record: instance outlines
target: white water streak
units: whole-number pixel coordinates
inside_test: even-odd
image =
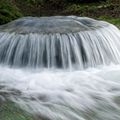
[[[0,85],[6,87],[3,87],[0,91],[0,93],[4,93],[5,96],[7,94],[6,98],[7,98],[17,103],[23,109],[33,114],[38,115],[42,118],[46,118],[46,120],[50,119],[51,120],[60,120],[58,119],[65,120],[116,120],[120,119],[120,102],[119,104],[120,96],[120,66],[114,66],[112,65],[108,67],[102,67],[94,69],[92,68],[82,71],[71,71],[71,72],[59,70],[57,71],[51,71],[47,70],[41,71],[40,70],[36,71],[21,69],[12,69],[4,67],[0,67]]]
[[[57,33],[53,34],[40,34],[32,33],[24,35],[17,34],[13,33],[4,33],[4,32],[0,34],[0,61],[2,64],[14,66],[34,67],[36,68],[40,67],[55,68],[62,68],[67,69],[65,68],[74,69],[82,69],[88,67],[93,67],[101,64],[106,65],[111,63],[115,63],[116,64],[120,63],[120,31],[115,27],[111,25],[109,25],[109,26],[88,31],[81,31],[77,33],[61,34]]]

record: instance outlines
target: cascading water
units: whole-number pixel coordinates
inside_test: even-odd
[[[0,27],[0,63],[7,64],[13,66],[33,67],[50,68],[62,68],[66,69],[66,68],[70,69],[75,68],[82,69],[88,67],[92,67],[97,65],[106,64],[110,64],[111,62],[118,63],[120,62],[120,44],[119,40],[120,38],[119,30],[112,25],[105,22],[97,21],[89,18],[71,17],[46,17],[40,18],[29,17],[25,18],[22,18],[7,24]]]
[[[36,116],[37,116],[37,120],[120,120],[120,79],[119,81],[120,73],[120,31],[114,26],[106,22],[94,20],[89,18],[83,17],[70,16],[66,17],[56,16],[58,17],[43,17],[39,18],[33,17],[27,17],[19,19],[5,25],[0,26],[0,95],[0,99],[4,100],[7,99],[11,100],[19,105],[23,109],[27,111]]]

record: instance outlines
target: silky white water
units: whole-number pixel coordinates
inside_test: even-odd
[[[82,69],[90,67],[94,67],[98,65],[108,65],[112,62],[116,64],[120,64],[120,31],[116,27],[109,23],[88,18],[84,17],[80,17],[72,16],[64,17],[58,16],[56,17],[43,17],[39,18],[33,17],[28,17],[22,18],[2,26],[0,26],[0,63],[4,65],[8,65],[12,67],[18,67],[40,68],[57,69],[57,68],[73,70],[71,69]]]
[[[0,93],[4,93],[5,96],[1,96],[6,98],[11,100],[19,104],[22,109],[27,111],[34,115],[39,116],[40,119],[47,120],[120,120],[120,66],[110,65],[112,66],[106,67],[92,68],[82,71],[64,71],[60,70],[56,71],[50,71],[46,70],[40,71],[38,70],[33,72],[32,70],[17,69],[13,69],[6,67],[0,67],[0,86],[4,86],[0,91]]]
[[[16,20],[5,25],[0,26],[0,101],[1,103],[6,100],[9,100],[14,102],[18,105],[24,110],[30,113],[37,118],[36,120],[120,120],[120,30],[113,25],[106,22],[94,20],[89,18],[84,17],[68,16],[64,17],[60,16],[55,17],[43,17],[39,18],[33,17],[27,17]]]

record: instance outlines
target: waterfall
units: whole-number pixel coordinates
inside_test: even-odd
[[[120,31],[113,25],[106,22],[94,20],[89,18],[83,17],[78,17],[72,16],[64,17],[58,16],[56,17],[43,17],[39,18],[33,17],[27,17],[19,19],[7,24],[0,27],[0,63],[4,65],[8,65],[14,67],[23,67],[46,68],[51,68],[74,69],[82,69],[90,67],[94,67],[98,65],[108,65],[112,63],[116,64],[120,63]]]
[[[12,101],[15,105],[20,107],[24,111],[30,113],[34,118],[34,120],[120,120],[120,51],[120,30],[113,25],[104,21],[100,21],[85,17],[69,16],[56,16],[52,17],[25,17],[0,26],[0,105],[3,104],[4,105],[7,100]],[[0,119],[5,118],[3,113],[1,116],[2,108],[0,110]],[[9,112],[17,113],[15,110]],[[25,118],[21,116],[21,119],[25,119]],[[9,106],[5,109],[7,110]]]

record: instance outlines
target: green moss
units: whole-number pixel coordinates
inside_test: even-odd
[[[116,25],[120,26],[120,18],[116,19],[107,20],[110,22]]]
[[[33,120],[32,116],[29,114],[20,109],[17,105],[12,102],[8,101],[7,102],[3,102],[5,103],[0,104],[0,120]]]
[[[4,1],[6,0],[2,1],[4,0],[0,0],[0,24],[3,24],[15,19],[21,17],[22,15],[17,7],[8,0]]]
[[[120,18],[116,18],[105,16],[100,16],[98,19],[106,21],[115,25],[119,27],[120,29]]]
[[[113,0],[108,0],[105,2],[97,3],[81,4],[71,4],[67,5],[67,6],[62,13],[66,15],[68,14],[72,14],[82,16],[86,16],[96,18],[98,18],[103,15],[111,17],[111,16],[115,18],[116,18],[120,17],[120,1],[118,4],[117,0],[115,3]]]

